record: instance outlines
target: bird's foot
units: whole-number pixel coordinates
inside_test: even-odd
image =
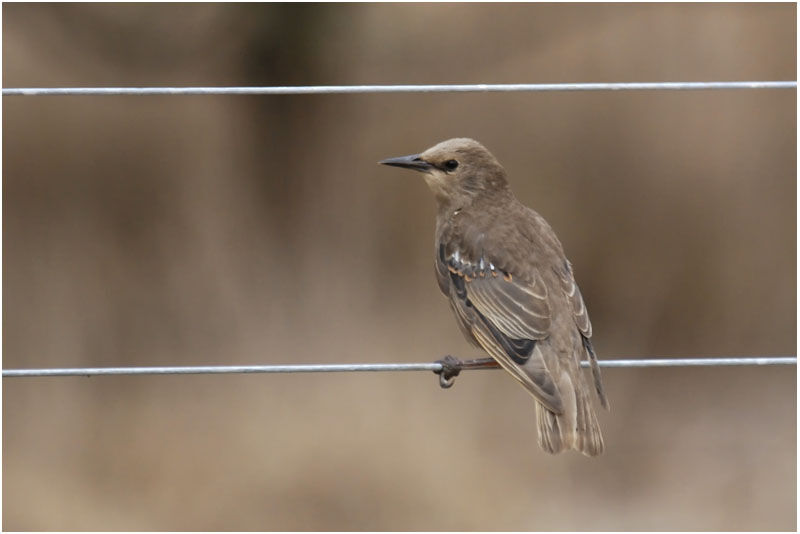
[[[496,368],[500,365],[492,358],[485,358],[462,361],[448,354],[442,359],[435,362],[441,364],[441,369],[433,372],[439,375],[440,387],[444,389],[450,388],[454,383],[455,378],[459,375],[462,369],[471,369]]]
[[[462,366],[462,362],[449,354],[442,359],[435,362],[441,364],[441,369],[434,371],[435,374],[439,375],[439,384],[441,388],[446,389],[452,387],[455,379],[460,373]]]

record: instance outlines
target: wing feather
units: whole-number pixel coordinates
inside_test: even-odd
[[[466,283],[467,295],[478,310],[492,322],[505,334],[511,337],[535,339],[543,339],[547,337],[550,326],[550,308],[547,298],[547,292],[537,273],[530,287],[540,286],[544,290],[538,293],[529,288],[526,282],[517,277],[511,276],[509,280],[504,276],[490,277],[480,277]]]
[[[592,334],[592,329],[587,310],[580,291],[574,279],[571,265],[569,261],[565,260],[562,269],[556,271],[562,285],[563,290],[569,300],[573,314],[574,321],[581,332],[585,337],[590,338]]]
[[[563,413],[563,404],[542,351],[536,343],[549,337],[551,315],[547,289],[540,275],[536,271],[530,281],[498,269],[487,258],[481,257],[471,262],[469,256],[459,250],[445,256],[445,248],[440,246],[436,269],[441,286],[445,285],[461,327],[466,332],[535,397],[554,413]]]
[[[517,380],[536,398],[553,413],[559,414],[563,413],[563,405],[559,393],[545,364],[543,356],[539,347],[534,345],[530,357],[523,368],[510,357],[492,334],[488,325],[482,322],[477,322],[473,328],[473,333],[480,344],[499,364]]]
[[[592,327],[588,316],[588,312],[580,291],[575,281],[571,265],[569,261],[565,260],[562,269],[557,272],[562,284],[562,288],[565,294],[569,299],[575,323],[581,333],[584,349],[590,363],[596,391],[603,407],[609,409],[609,403],[603,386],[600,368],[590,339],[592,335]]]

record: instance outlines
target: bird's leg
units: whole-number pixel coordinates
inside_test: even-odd
[[[461,362],[462,366],[460,367],[463,369],[471,369],[494,368],[498,368],[500,367],[496,360],[490,357],[488,358],[483,358],[468,360]]]
[[[440,387],[444,389],[450,388],[454,383],[455,377],[457,377],[462,369],[498,368],[499,364],[492,358],[482,358],[462,361],[448,354],[442,359],[435,362],[442,366],[440,370],[434,371],[434,373],[439,375]]]

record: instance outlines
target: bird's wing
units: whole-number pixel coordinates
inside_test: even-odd
[[[462,317],[476,317],[470,324],[471,332],[479,344],[551,411],[560,414],[563,410],[561,399],[543,355],[536,342],[548,337],[551,319],[547,288],[536,271],[529,282],[498,268],[486,258],[470,260],[457,250],[446,256],[441,249],[437,273],[446,267],[450,280],[450,296]]]
[[[585,338],[590,338],[592,334],[592,328],[582,296],[573,276],[572,269],[570,262],[565,260],[562,269],[556,271],[562,284],[562,288],[570,302],[573,314],[574,322]]]
[[[600,371],[596,356],[590,339],[592,335],[592,327],[589,319],[587,310],[580,291],[575,281],[570,262],[565,260],[562,269],[556,271],[561,283],[562,289],[570,301],[571,306],[575,323],[581,333],[584,346],[586,350],[592,371],[595,387],[602,405],[607,409],[610,407],[604,389]]]

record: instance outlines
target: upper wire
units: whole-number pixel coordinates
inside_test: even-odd
[[[797,89],[797,81],[721,81],[719,82],[623,82],[601,83],[546,83],[524,84],[438,84],[416,85],[348,85],[326,86],[290,86],[178,87],[74,87],[42,88],[2,88],[2,96],[85,95],[290,95],[315,94],[406,93],[475,92],[531,92],[554,91],[615,91],[638,90],[689,90],[734,89]]]

